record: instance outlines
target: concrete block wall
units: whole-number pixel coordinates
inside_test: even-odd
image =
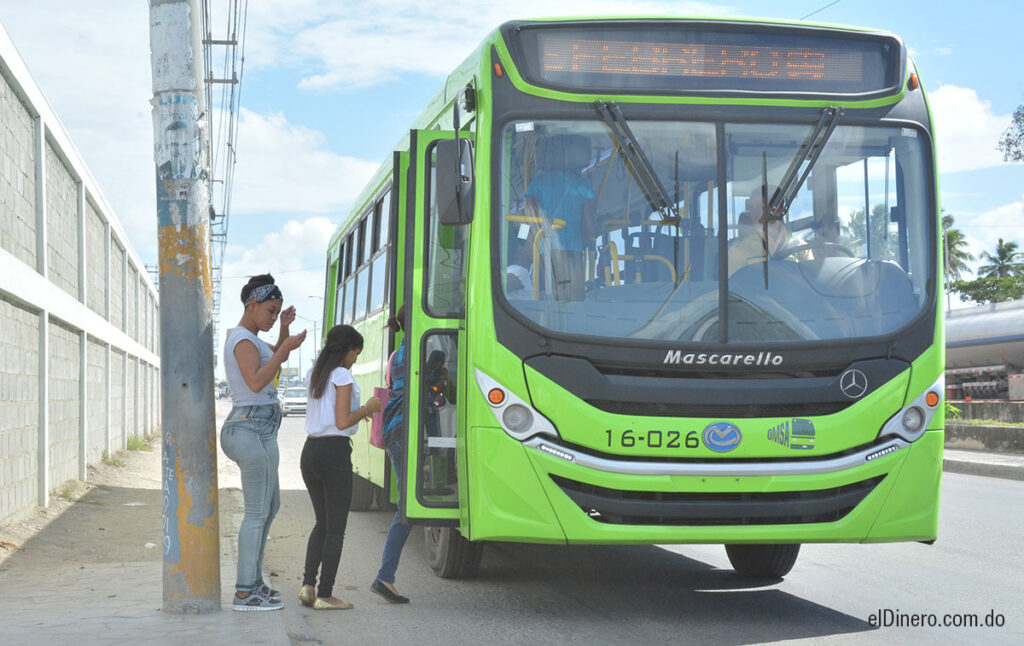
[[[134,340],[139,341],[137,316],[137,284],[139,279],[138,272],[134,267],[129,266],[125,279],[126,288],[125,301],[125,326],[124,331]]]
[[[79,260],[77,190],[76,180],[68,170],[52,143],[47,142],[45,149],[45,175],[46,179],[45,192],[45,215],[47,227],[47,270],[51,281],[73,297],[77,297],[79,279],[78,264]]]
[[[125,374],[125,422],[126,436],[136,436],[142,434],[138,426],[136,398],[137,394],[137,363],[134,357],[128,356],[127,361],[127,370]]]
[[[107,405],[106,382],[108,373],[107,364],[107,345],[90,336],[87,343],[87,394],[86,457],[88,463],[95,463],[101,460],[103,452],[108,449],[106,441],[108,427],[107,422]]]
[[[0,238],[0,247],[28,266],[36,266],[35,205],[36,179],[33,160],[34,134],[34,117],[21,97],[8,83],[0,83],[0,230],[3,234]]]
[[[106,317],[107,298],[106,293],[106,227],[103,219],[97,210],[91,203],[86,203],[86,257],[92,260],[86,268],[86,303],[89,309],[102,317]]]
[[[49,326],[48,378],[49,422],[49,482],[54,486],[77,477],[78,433],[80,422],[80,333],[57,321]]]
[[[108,319],[117,329],[124,331],[124,320],[123,316],[124,310],[124,272],[125,252],[123,246],[112,240],[110,258],[110,281],[109,286],[110,296],[109,315]]]
[[[104,452],[122,450],[129,435],[159,431],[159,299],[149,275],[99,188],[5,32],[0,25],[0,320],[3,326],[0,335],[0,524],[10,523],[38,506],[48,506],[51,493],[69,479],[88,479],[88,465],[100,460]]]
[[[124,354],[116,350],[112,350],[110,356],[110,419],[109,423],[111,447],[115,450],[119,450],[124,440],[124,395],[123,391],[124,385]]]
[[[0,438],[0,511],[0,524],[16,510],[30,509],[36,500],[36,477],[38,438],[39,400],[39,354],[38,349],[39,315],[0,294],[0,318],[4,323],[4,332],[0,336]]]

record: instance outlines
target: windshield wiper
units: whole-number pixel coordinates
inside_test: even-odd
[[[774,193],[766,204],[766,221],[780,221],[788,210],[792,200],[806,180],[824,149],[827,142],[833,133],[844,110],[836,106],[828,106],[822,112],[818,121],[796,154]],[[807,162],[802,173],[797,177],[801,166]],[[766,192],[766,185],[761,189]]]
[[[827,106],[822,112],[818,121],[791,162],[778,187],[771,196],[767,196],[767,166],[766,153],[763,154],[761,195],[765,215],[763,219],[763,261],[764,283],[767,292],[768,284],[769,235],[768,227],[770,222],[781,221],[787,212],[792,201],[812,170],[837,125],[843,110],[836,106]],[[800,168],[806,161],[806,165],[801,173]]]
[[[672,203],[666,189],[657,175],[639,142],[634,135],[616,103],[597,100],[593,104],[598,113],[611,132],[616,145],[626,162],[627,167],[636,180],[651,208],[660,214],[663,221],[675,224],[679,222],[678,206]]]

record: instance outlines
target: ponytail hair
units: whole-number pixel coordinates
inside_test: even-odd
[[[387,324],[394,334],[405,328],[405,304],[403,303],[398,309],[395,315],[389,318]]]
[[[308,388],[310,396],[315,399],[321,398],[326,390],[331,371],[340,366],[346,355],[353,349],[362,348],[364,344],[363,336],[349,325],[338,325],[331,328],[326,336],[326,342],[318,357],[311,374]]]

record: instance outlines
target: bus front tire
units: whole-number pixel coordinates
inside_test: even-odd
[[[449,527],[425,527],[425,537],[428,559],[432,568],[436,574],[442,578],[454,579],[475,577],[478,572],[484,546],[478,542],[471,542],[464,538],[457,528]]]
[[[790,572],[796,561],[800,548],[800,544],[726,544],[725,548],[730,562],[737,573],[745,577],[761,579],[780,579]]]
[[[373,508],[375,496],[374,497],[375,484],[353,472],[352,481],[352,495],[351,499],[350,510],[355,511],[369,511]]]

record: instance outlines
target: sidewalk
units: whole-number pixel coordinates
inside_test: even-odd
[[[240,613],[230,611],[235,571],[236,533],[242,507],[236,466],[221,455],[219,466],[222,612],[206,615],[171,615],[161,612],[162,594],[160,456],[158,446],[153,451],[128,453],[123,467],[100,465],[91,477],[88,492],[73,504],[57,504],[18,524],[24,538],[10,540],[20,547],[14,552],[0,548],[0,645],[11,646],[45,643],[49,645],[134,644],[233,644],[356,643],[379,627],[381,615],[373,608],[382,603],[362,585],[343,586],[344,596],[369,612],[316,617],[293,600],[300,580],[301,564],[294,554],[302,554],[308,529],[308,504],[301,483],[282,480],[283,500],[266,556],[268,564],[284,564],[280,570],[268,572],[270,585],[285,592],[285,609],[276,612]],[[1024,456],[947,449],[944,462],[945,471],[1024,480]],[[376,556],[390,517],[385,513],[353,515],[345,550],[351,554],[360,553],[359,542],[370,544],[363,552]],[[348,579],[365,584],[371,580],[377,562],[358,562],[346,567],[359,570]]]
[[[945,472],[984,476],[1017,480],[1024,480],[1024,454],[1016,454],[978,451],[945,449],[944,454],[943,467]]]

